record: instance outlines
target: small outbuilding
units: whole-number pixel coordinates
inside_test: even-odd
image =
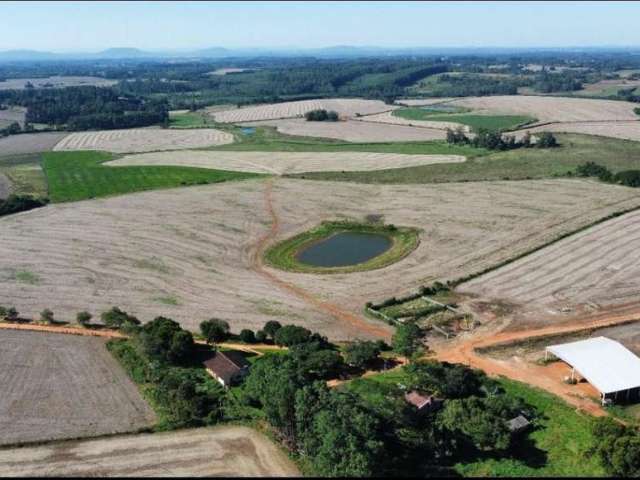
[[[406,402],[412,405],[420,412],[429,412],[434,411],[440,409],[444,401],[432,395],[424,395],[419,392],[414,390],[406,393],[404,397]]]
[[[226,388],[238,382],[248,374],[249,370],[249,363],[241,352],[234,351],[217,351],[214,356],[203,362],[208,373],[219,382],[222,386]]]
[[[515,433],[519,433],[524,431],[528,429],[531,424],[529,420],[525,416],[521,414],[516,417],[511,419],[507,422],[507,426],[510,432]]]
[[[633,396],[637,396],[640,388],[640,358],[618,342],[605,337],[597,337],[579,341],[546,347],[545,358],[550,353],[572,367],[572,381],[577,373],[599,391],[603,404],[617,400],[621,395],[628,400]]]

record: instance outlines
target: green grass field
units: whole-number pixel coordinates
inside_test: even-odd
[[[171,112],[169,118],[169,124],[170,128],[199,128],[212,126],[214,122],[208,119],[204,113],[198,112],[180,112],[182,113]]]
[[[529,116],[519,115],[479,115],[464,113],[441,113],[434,109],[412,108],[406,108],[393,111],[392,115],[409,120],[443,121],[459,123],[470,127],[475,131],[482,129],[493,131],[502,131],[515,128],[521,125],[533,122],[535,118]]]
[[[13,193],[19,194],[30,195],[37,197],[47,197],[47,185],[45,177],[40,164],[40,153],[33,154],[24,154],[4,156],[0,157],[0,173],[6,176],[11,183]]]
[[[518,149],[509,151],[495,152],[473,158],[468,157],[467,162],[429,165],[397,169],[362,172],[317,172],[292,175],[294,177],[318,180],[346,181],[365,183],[402,183],[413,184],[470,181],[511,180],[535,179],[565,176],[579,165],[588,161],[592,161],[605,166],[614,172],[630,169],[637,169],[640,162],[640,142],[576,134],[557,134],[560,147],[551,149]]]
[[[521,441],[508,457],[472,459],[466,462],[459,462],[452,466],[453,474],[475,477],[480,476],[503,476],[522,477],[547,476],[601,476],[605,474],[598,461],[588,453],[593,441],[591,430],[593,418],[585,414],[580,414],[560,399],[548,393],[521,383],[502,378],[499,382],[506,392],[522,399],[535,408],[538,414],[534,428],[527,436],[526,441]],[[355,380],[345,384],[344,388],[363,397],[372,405],[384,405],[387,397],[397,391],[397,384],[406,384],[406,378],[400,368],[389,372]]]
[[[103,166],[102,163],[114,159],[113,155],[107,152],[85,151],[73,152],[48,152],[43,154],[43,166],[49,189],[49,197],[52,202],[65,202],[117,195],[140,191],[206,184],[259,177],[263,176],[258,174],[173,166],[121,166],[115,167]]]

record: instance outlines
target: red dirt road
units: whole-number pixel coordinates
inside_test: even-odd
[[[267,279],[275,285],[292,293],[314,308],[350,325],[358,332],[364,331],[384,339],[389,339],[391,334],[389,330],[368,322],[360,317],[342,309],[336,305],[317,298],[303,288],[281,279],[272,272],[264,268],[263,254],[270,242],[277,237],[280,227],[280,222],[275,210],[273,203],[272,186],[273,180],[266,180],[265,194],[265,206],[271,219],[271,227],[265,234],[260,237],[256,243],[254,253],[252,257],[252,269]]]

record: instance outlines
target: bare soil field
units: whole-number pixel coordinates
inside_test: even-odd
[[[0,219],[0,259],[0,304],[15,305],[23,314],[34,316],[47,306],[61,319],[72,319],[78,310],[89,309],[94,315],[117,305],[147,321],[159,315],[170,316],[194,331],[202,320],[214,316],[228,320],[235,332],[242,328],[258,329],[269,319],[302,325],[338,340],[372,337],[372,333],[361,325],[344,322],[338,309],[359,316],[365,303],[411,292],[425,283],[458,278],[496,264],[609,214],[640,204],[640,199],[633,189],[580,180],[558,180],[437,184],[433,185],[373,185],[279,179],[150,192],[70,204],[59,204]],[[314,227],[323,220],[350,218],[360,220],[371,214],[382,215],[385,222],[422,229],[419,247],[405,259],[374,272],[322,275],[284,272],[256,264],[257,249]],[[385,329],[386,325],[374,320],[361,321]],[[329,302],[334,307],[319,308],[319,302]]]
[[[0,199],[4,199],[7,198],[11,191],[11,183],[7,177],[1,173],[0,174]]]
[[[411,120],[393,115],[392,111],[383,113],[370,115],[354,119],[364,123],[379,123],[387,125],[400,125],[424,128],[430,130],[441,130],[443,137],[447,128],[455,129],[461,127],[468,132],[472,131],[469,126],[461,125],[460,123],[441,121],[415,120]]]
[[[43,132],[41,133],[31,133],[7,136],[9,137],[0,138],[0,156],[9,155],[33,153],[49,151],[62,139],[69,134],[65,132]]]
[[[234,123],[298,117],[303,116],[306,112],[317,109],[335,110],[341,117],[353,117],[357,114],[365,115],[392,110],[399,107],[391,105],[386,105],[383,101],[375,100],[335,98],[336,99],[324,99],[308,100],[251,106],[227,111],[213,112],[214,121],[225,123]]]
[[[638,266],[640,239],[640,212],[635,211],[600,224],[558,242],[517,261],[464,284],[457,289],[461,292],[473,295],[471,306],[493,301],[510,303],[508,316],[514,320],[514,326],[547,324],[562,321],[577,315],[585,315],[619,305],[638,301],[640,294],[640,284]]]
[[[367,142],[371,143],[397,141],[397,142],[439,140],[443,139],[447,136],[443,130],[427,128],[418,128],[402,125],[383,125],[365,122],[358,122],[350,120],[337,122],[309,122],[303,119],[283,119],[279,120],[269,120],[257,122],[250,122],[242,125],[253,126],[275,126],[280,133],[299,136],[329,138],[343,140],[351,142]]]
[[[275,174],[287,174],[322,171],[371,171],[431,164],[464,162],[466,157],[458,155],[420,155],[356,152],[255,152],[199,151],[182,151],[178,152],[160,152],[130,155],[106,163],[105,165],[117,166],[146,165],[171,165],[218,169],[236,171]]]
[[[100,77],[82,76],[53,76],[44,78],[32,78],[10,79],[4,81],[0,81],[0,90],[17,89],[24,89],[29,82],[36,88],[56,88],[76,86],[94,86],[105,87],[115,85],[118,81],[106,79]]]
[[[234,142],[233,135],[216,129],[187,129],[175,130],[151,128],[144,128],[140,129],[133,129],[81,132],[72,133],[56,144],[53,150],[58,151],[81,150],[101,150],[120,153],[158,151],[163,150],[177,150],[227,144]]]
[[[14,122],[18,122],[20,125],[24,125],[26,109],[22,107],[11,107],[0,111],[0,128],[4,128]]]
[[[540,132],[547,131],[559,133],[577,133],[591,135],[595,135],[629,140],[640,141],[640,120],[634,121],[620,121],[598,122],[580,122],[552,123],[536,127],[514,131],[513,134],[518,138],[522,137],[527,131],[533,134]]]
[[[126,435],[102,439],[60,442],[32,447],[0,450],[0,476],[5,477],[148,477],[209,477],[213,476],[228,477],[260,477],[299,476],[300,472],[287,456],[265,436],[250,428],[239,426],[222,426],[213,428],[205,428],[153,434]]]
[[[479,113],[483,112],[491,113],[528,115],[537,118],[540,123],[547,122],[613,121],[618,120],[637,120],[638,116],[633,111],[637,104],[620,101],[544,96],[531,96],[516,95],[512,96],[499,96],[471,97],[454,100],[447,104],[474,109]]]
[[[0,397],[0,445],[12,444],[136,431],[152,425],[155,420],[154,413],[142,398],[137,389],[117,362],[105,348],[103,338],[11,330],[0,330],[0,383],[2,390]]]

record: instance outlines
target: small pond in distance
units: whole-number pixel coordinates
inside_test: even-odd
[[[241,127],[241,132],[245,135],[252,135],[254,134],[256,129],[253,127],[243,127],[242,129]]]
[[[313,243],[298,253],[296,257],[299,262],[318,267],[336,267],[349,266],[363,263],[383,253],[391,247],[393,241],[387,235],[369,233],[341,232]]]

